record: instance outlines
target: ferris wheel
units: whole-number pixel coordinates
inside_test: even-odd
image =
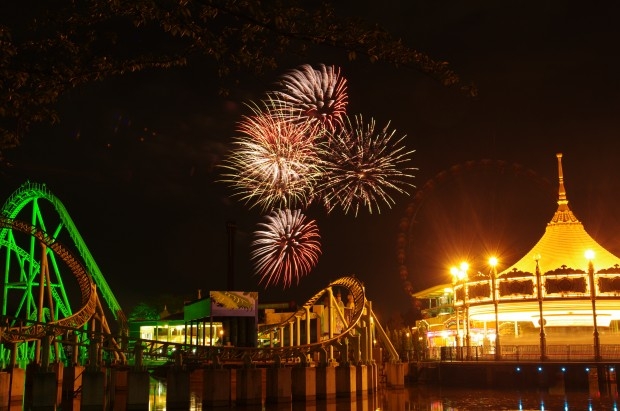
[[[490,254],[500,255],[504,263],[521,256],[521,250],[526,251],[527,245],[523,246],[523,238],[537,238],[541,233],[527,231],[534,227],[544,227],[556,204],[557,196],[557,186],[530,169],[519,164],[501,160],[482,159],[457,164],[438,173],[418,189],[399,223],[397,242],[398,273],[406,293],[413,298],[415,293],[434,286],[451,282],[447,267],[465,259],[482,268]]]

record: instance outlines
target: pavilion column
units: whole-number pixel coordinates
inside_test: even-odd
[[[594,359],[596,362],[601,360],[599,335],[597,323],[596,302],[596,287],[594,277],[594,267],[592,261],[594,257],[594,253],[591,249],[586,252],[586,257],[588,260],[588,272],[591,301],[592,306],[593,326],[594,354],[595,352]]]
[[[539,314],[540,336],[540,357],[541,361],[545,361],[547,359],[546,350],[546,342],[545,325],[545,321],[543,315],[543,306],[542,285],[542,281],[540,269],[539,264],[540,257],[538,254],[535,258],[536,262],[536,268],[537,290],[537,297],[539,308]]]

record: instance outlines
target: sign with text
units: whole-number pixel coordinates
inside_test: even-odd
[[[215,317],[222,316],[247,316],[256,317],[257,315],[258,303],[258,293],[256,292],[228,291],[210,291],[211,309],[211,315]]]

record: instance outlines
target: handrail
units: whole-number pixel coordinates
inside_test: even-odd
[[[483,361],[498,362],[607,362],[620,360],[620,344],[601,344],[601,361],[596,361],[594,348],[592,344],[551,344],[546,346],[545,360],[541,360],[540,345],[536,344],[524,344],[520,345],[501,345],[501,357],[499,361],[492,351],[480,346],[471,346],[472,356],[466,356],[467,347],[434,347],[428,348],[425,357],[415,359],[420,360],[460,362],[478,362]]]

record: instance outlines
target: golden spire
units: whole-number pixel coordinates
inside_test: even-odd
[[[564,185],[564,181],[562,167],[562,153],[556,154],[558,162],[559,187],[558,198],[558,208],[550,224],[557,223],[580,223],[568,207],[568,202]]]
[[[558,164],[559,184],[559,199],[558,204],[562,203],[567,204],[568,202],[566,198],[566,192],[564,186],[562,166],[562,153],[557,153],[556,156],[558,160]]]

